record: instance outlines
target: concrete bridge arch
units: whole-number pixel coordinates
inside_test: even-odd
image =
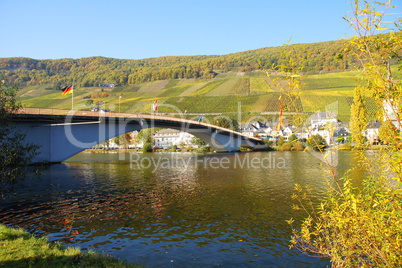
[[[23,113],[14,115],[13,119],[18,129],[27,134],[27,141],[40,145],[39,153],[33,160],[33,162],[61,162],[79,153],[100,143],[110,139],[124,134],[130,132],[153,127],[158,128],[169,128],[187,132],[199,138],[210,145],[216,152],[229,152],[236,151],[241,146],[262,149],[267,148],[261,140],[256,138],[245,136],[238,132],[212,125],[184,119],[153,115],[137,114],[127,114],[107,113],[101,114],[97,112],[79,111],[72,112],[72,111],[53,110],[50,112],[43,108],[39,112],[31,109]]]

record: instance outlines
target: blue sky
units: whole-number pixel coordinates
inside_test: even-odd
[[[38,59],[76,58],[98,56],[126,59],[138,59],[163,56],[198,55],[220,55],[261,48],[284,45],[291,37],[291,43],[310,43],[323,41],[336,40],[352,35],[350,28],[342,18],[351,8],[349,0],[250,0],[246,1],[232,0],[163,0],[36,0],[0,0],[0,57],[28,57]],[[398,0],[393,3],[398,6],[402,0]]]

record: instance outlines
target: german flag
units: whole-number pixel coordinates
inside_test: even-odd
[[[72,93],[73,93],[73,86],[68,86],[62,89],[62,96]]]

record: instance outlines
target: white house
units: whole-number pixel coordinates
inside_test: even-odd
[[[371,122],[370,123],[366,130],[363,134],[368,140],[369,144],[372,144],[379,141],[379,129],[381,125],[381,122],[377,120]]]
[[[289,126],[285,127],[282,131],[282,133],[286,140],[288,140],[289,136],[291,136],[293,132],[293,129],[290,127]]]
[[[335,125],[337,122],[337,117],[335,112],[327,111],[323,112],[318,112],[310,116],[311,125],[313,129],[319,127],[325,126],[331,124]]]
[[[255,135],[258,130],[258,129],[254,127],[251,123],[247,124],[240,124],[238,130],[239,128],[239,132],[240,132],[244,135],[252,137]]]
[[[398,120],[398,109],[393,100],[394,99],[387,99],[383,101],[384,118],[383,119],[384,121],[388,121],[388,120],[392,122],[398,130],[402,130],[402,127],[400,121],[401,119]]]
[[[317,127],[313,128],[311,134],[314,135],[318,134],[325,139],[326,142],[329,146],[332,142],[332,134],[327,127],[324,127],[320,126],[322,127]]]
[[[154,146],[162,148],[167,148],[174,145],[178,146],[179,145],[183,144],[187,146],[188,145],[192,145],[191,140],[194,136],[186,132],[182,132],[177,130],[171,129],[163,129],[153,134],[154,142]]]

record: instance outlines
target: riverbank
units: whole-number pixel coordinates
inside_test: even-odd
[[[39,238],[21,229],[8,228],[4,225],[0,224],[0,266],[9,267],[128,267],[140,267],[142,266],[131,265],[107,255],[101,254],[91,251],[84,253],[78,248],[66,247],[61,244],[48,242],[45,237]]]
[[[181,148],[161,149],[163,148],[153,149],[152,152],[202,152],[200,153],[207,152],[214,152],[213,148],[207,146],[198,148],[189,146],[190,147]],[[88,149],[83,152],[90,153],[124,153],[137,152],[141,152],[142,154],[143,150],[141,149]]]

